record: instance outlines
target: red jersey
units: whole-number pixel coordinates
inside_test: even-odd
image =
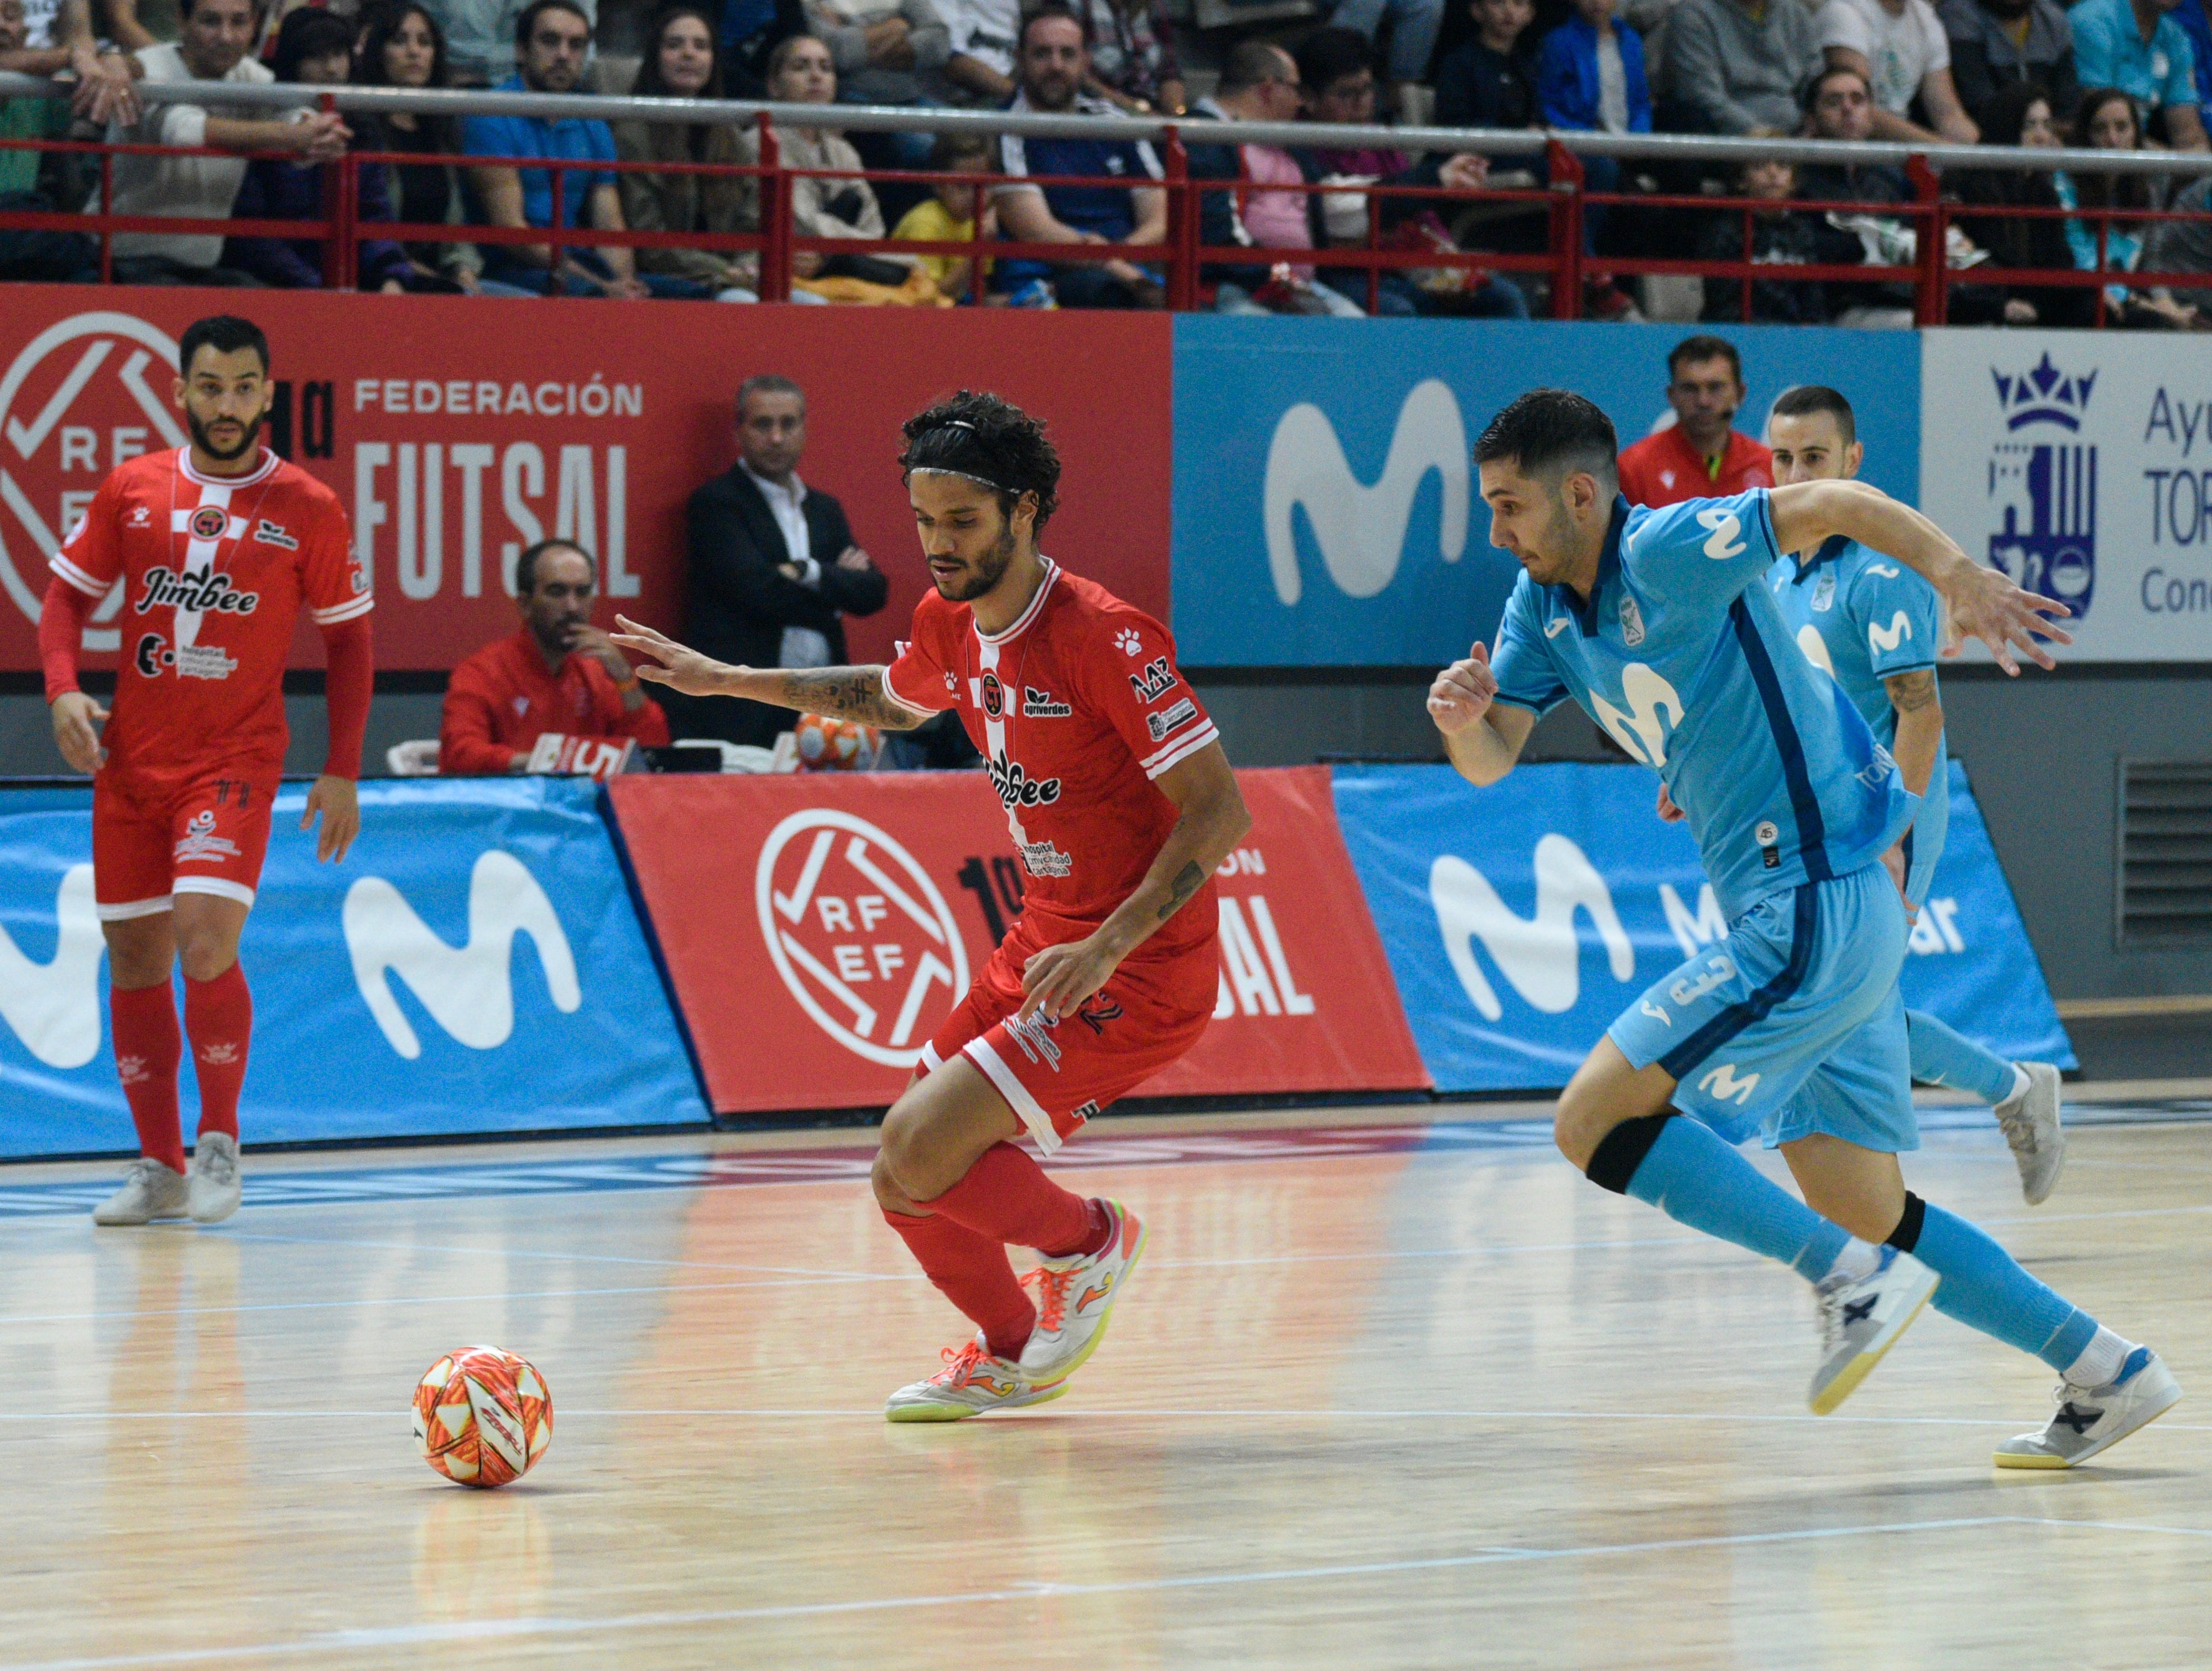
[[[96,599],[124,582],[118,686],[102,740],[111,757],[104,772],[143,779],[174,779],[218,764],[273,776],[280,772],[288,739],[282,684],[297,614],[304,603],[317,624],[328,627],[368,614],[374,602],[366,574],[353,560],[348,520],[336,495],[314,478],[268,451],[246,477],[202,477],[181,449],[138,457],[112,472],[51,567],[65,583]]]
[[[1678,423],[1658,432],[1622,451],[1618,460],[1620,490],[1632,505],[1656,508],[1699,498],[1728,496],[1773,485],[1771,452],[1765,445],[1732,429],[1717,471],[1687,441]]]
[[[439,764],[441,774],[505,774],[514,753],[528,753],[542,732],[595,738],[634,738],[645,745],[665,745],[671,735],[659,705],[647,698],[635,713],[625,712],[622,694],[596,657],[570,653],[557,676],[551,672],[533,635],[526,627],[512,636],[486,646],[455,666],[443,704]]]
[[[1151,781],[1218,738],[1217,729],[1176,668],[1173,640],[1164,626],[1089,580],[1066,573],[1047,559],[1042,583],[1024,614],[1001,634],[979,632],[970,607],[927,592],[915,613],[912,642],[902,643],[884,677],[888,694],[904,708],[927,714],[955,708],[985,761],[1026,872],[1024,916],[1048,944],[1084,937],[1098,926],[1141,883],[1177,817],[1176,807]],[[1141,957],[1212,945],[1218,930],[1211,876],[1197,896],[1142,946]]]

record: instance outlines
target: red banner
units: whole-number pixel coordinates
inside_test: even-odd
[[[1021,908],[1021,880],[998,800],[981,773],[618,778],[610,786],[615,812],[718,1113],[765,1113],[888,1104],[903,1085],[920,1048],[942,1023]],[[1218,872],[1222,969],[1214,1022],[1188,1056],[1145,1086],[1139,1095],[1233,1095],[1425,1089],[1429,1085],[1336,823],[1326,768],[1240,772],[1255,828]]]
[[[800,476],[844,504],[858,540],[890,579],[888,608],[848,628],[856,659],[887,660],[927,583],[896,462],[902,420],[958,386],[992,389],[1047,419],[1066,467],[1049,550],[1162,619],[1169,608],[1170,323],[1164,315],[767,307],[9,285],[0,344],[0,669],[35,669],[35,622],[47,560],[110,470],[130,457],[185,441],[172,397],[177,337],[196,317],[236,310],[270,335],[280,402],[272,425],[278,447],[339,493],[374,579],[380,666],[442,670],[514,625],[507,576],[521,546],[553,533],[579,538],[601,558],[604,623],[615,611],[680,626],[688,495],[735,460],[732,401],[744,376],[773,372],[799,381],[809,396],[809,440]],[[117,594],[87,633],[93,665],[115,647]],[[319,665],[319,642],[303,629],[295,659]]]

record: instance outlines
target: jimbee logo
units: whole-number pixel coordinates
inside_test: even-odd
[[[2069,375],[2055,366],[2047,350],[2034,368],[2016,374],[1990,368],[2008,434],[2020,438],[1996,443],[1988,465],[1987,491],[1996,526],[1988,541],[1990,561],[2024,588],[2063,603],[2079,617],[2087,614],[2094,592],[2099,448],[2077,440],[2098,374]]]

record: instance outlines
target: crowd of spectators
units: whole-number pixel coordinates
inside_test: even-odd
[[[758,178],[757,128],[732,122],[607,124],[592,117],[362,115],[226,102],[219,88],[189,103],[141,100],[146,82],[454,87],[911,108],[910,132],[776,126],[773,137],[792,179],[791,230],[802,240],[868,240],[876,250],[795,252],[790,286],[797,301],[898,306],[1164,307],[1169,199],[1153,145],[1078,134],[988,141],[929,129],[931,108],[1182,117],[1205,246],[1255,253],[1205,263],[1201,294],[1223,312],[1524,316],[1546,301],[1541,274],[1488,270],[1481,259],[1546,251],[1545,152],[1208,143],[1199,129],[1223,118],[1900,143],[2211,150],[2201,111],[2212,89],[2212,0],[1302,0],[1310,16],[1180,34],[1168,0],[678,0],[648,15],[631,0],[0,0],[0,69],[57,78],[70,97],[0,99],[0,138],[100,137],[213,153],[115,159],[112,207],[131,216],[264,222],[322,218],[339,157],[358,151],[355,271],[313,239],[134,231],[112,238],[112,272],[124,282],[754,301],[761,290]],[[1775,270],[1704,282],[1702,317],[1876,325],[1911,322],[1910,289],[1835,277],[1838,266],[1910,264],[1917,228],[1899,170],[1759,159],[1727,169],[1583,155],[1586,317],[1634,318],[1637,302],[1607,265],[1685,252]],[[2212,229],[2160,216],[2205,214],[2212,185],[2149,174],[1948,168],[1954,317],[2002,323],[2212,325],[2212,311],[2124,275],[2212,270]],[[96,175],[82,154],[0,149],[0,210],[97,208]],[[0,230],[0,278],[92,279],[100,266],[97,241],[75,232]],[[570,241],[564,231],[686,233],[728,242],[695,249]],[[1977,265],[2114,274],[2069,286],[1976,281]],[[867,180],[863,170],[1006,176],[997,182]],[[1392,252],[1379,276],[1327,255],[1355,246]],[[444,238],[378,238],[378,223],[449,228]],[[998,240],[1032,246],[1021,256],[948,253]]]

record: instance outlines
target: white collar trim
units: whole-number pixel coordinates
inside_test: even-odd
[[[1049,557],[1039,555],[1045,573],[1031,599],[1021,615],[1005,629],[996,634],[988,634],[975,627],[976,636],[983,643],[994,646],[1003,645],[1025,631],[1037,618],[1060,570]]]
[[[268,478],[283,462],[275,453],[264,447],[262,450],[261,461],[252,471],[240,477],[209,477],[197,471],[191,464],[190,446],[178,449],[179,471],[186,479],[199,485],[236,489],[252,485]]]

